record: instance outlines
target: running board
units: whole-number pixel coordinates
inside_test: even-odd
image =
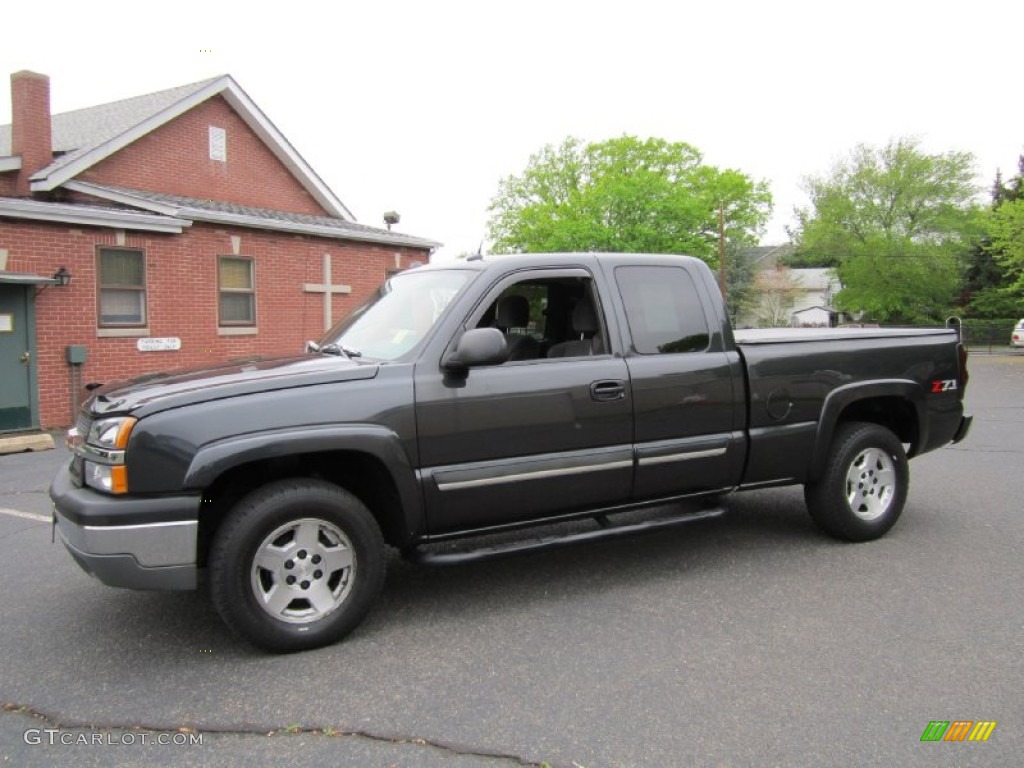
[[[649,521],[620,525],[610,525],[594,530],[533,540],[519,541],[497,546],[455,552],[435,553],[414,549],[406,554],[406,558],[415,563],[431,565],[456,565],[505,556],[574,545],[580,543],[614,538],[679,526],[688,523],[718,517],[724,514],[725,509],[720,506],[702,510]]]

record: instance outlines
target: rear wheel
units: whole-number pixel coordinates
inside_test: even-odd
[[[902,444],[890,430],[873,423],[851,422],[838,427],[831,449],[831,454],[821,477],[817,482],[805,485],[805,499],[812,518],[821,529],[834,537],[849,541],[868,541],[884,535],[897,521],[905,503],[909,482],[909,466]]]
[[[209,562],[211,595],[217,611],[228,626],[259,647],[273,651],[297,651],[333,643],[354,629],[369,611],[382,586],[385,569],[385,549],[380,529],[369,511],[355,496],[336,486],[319,480],[298,479],[273,482],[247,495],[235,505],[214,539]]]

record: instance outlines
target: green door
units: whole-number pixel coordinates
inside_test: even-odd
[[[31,345],[32,337],[29,326],[27,288],[20,285],[0,285],[0,432],[28,429],[33,426],[31,387],[32,374]]]

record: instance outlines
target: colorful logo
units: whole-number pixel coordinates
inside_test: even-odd
[[[957,742],[968,741],[987,741],[997,725],[997,721],[930,721],[919,741],[933,742],[938,741]]]

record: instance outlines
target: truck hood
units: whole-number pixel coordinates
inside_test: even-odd
[[[308,355],[272,358],[254,357],[216,365],[146,374],[129,380],[109,383],[96,390],[88,405],[94,415],[131,412],[140,417],[172,408],[219,399],[276,390],[374,378],[379,370],[379,364],[360,362],[338,356]]]

